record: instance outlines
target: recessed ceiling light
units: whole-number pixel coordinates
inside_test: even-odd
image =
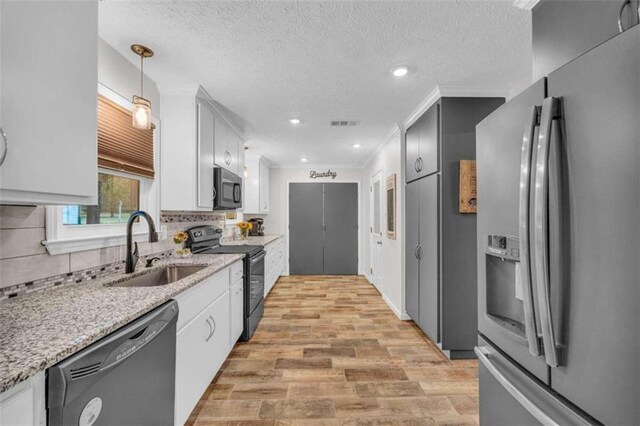
[[[289,119],[289,121],[291,124],[298,124],[300,123],[300,119],[296,118],[293,118]]]
[[[304,157],[300,159],[300,161],[305,162],[306,162],[309,160],[305,157]]]
[[[402,77],[408,74],[408,67],[406,66],[397,66],[392,72],[392,74],[396,77]]]
[[[357,144],[352,145],[354,146],[352,147],[357,149],[361,147],[361,145],[356,143]]]

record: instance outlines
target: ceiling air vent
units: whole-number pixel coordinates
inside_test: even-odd
[[[332,120],[331,122],[331,126],[334,127],[348,127],[357,126],[359,123],[359,121],[353,120]]]
[[[100,367],[101,363],[96,363],[90,365],[70,370],[70,374],[72,379],[78,379],[92,374],[98,371]]]

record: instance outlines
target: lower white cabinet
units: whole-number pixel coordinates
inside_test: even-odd
[[[178,323],[176,352],[175,424],[182,425],[188,418],[193,409],[222,365],[243,330],[242,320],[242,292],[236,293],[238,286],[242,290],[242,278],[237,282],[237,270],[242,267],[242,261],[239,261],[176,297],[180,309]],[[236,284],[230,285],[232,276],[236,277]]]
[[[278,239],[266,245],[265,249],[266,253],[265,262],[265,271],[266,275],[265,282],[265,296],[268,294],[275,284],[280,276],[284,273],[285,247],[285,243],[283,238],[278,238]]]
[[[0,394],[0,426],[46,426],[45,388],[45,372],[41,371],[34,376],[19,384]]]
[[[241,279],[230,288],[231,307],[230,312],[231,319],[230,321],[231,325],[230,330],[230,343],[232,347],[242,334],[244,327],[244,314],[243,310],[244,306],[244,291],[243,280]]]

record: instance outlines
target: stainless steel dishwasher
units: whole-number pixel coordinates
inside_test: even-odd
[[[93,426],[104,425],[172,425],[174,420],[176,324],[178,315],[178,304],[174,301],[169,301],[49,369],[47,373],[47,414],[49,426],[66,425]]]

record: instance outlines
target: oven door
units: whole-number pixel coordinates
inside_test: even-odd
[[[219,210],[231,210],[243,207],[242,206],[242,181],[240,177],[222,168],[216,167],[214,170],[214,185],[216,194],[214,200],[214,209]]]
[[[245,298],[245,311],[249,317],[264,298],[265,273],[265,260],[266,252],[263,251],[258,254],[250,258],[247,263],[247,272],[245,275],[245,294],[250,296]]]

